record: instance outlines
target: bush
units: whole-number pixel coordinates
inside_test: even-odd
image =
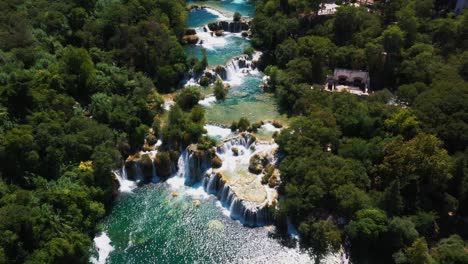
[[[205,70],[208,65],[208,63],[206,51],[205,49],[202,49],[202,55],[203,57],[201,61],[195,60],[194,59],[194,63],[193,70],[195,74],[201,74]]]
[[[241,117],[238,122],[237,125],[238,123],[238,128],[240,132],[242,132],[248,130],[249,126],[250,126],[250,122],[247,118],[243,117]]]
[[[227,90],[224,87],[224,86],[223,82],[219,79],[215,82],[214,87],[214,94],[217,100],[223,100],[225,99],[227,94]]]
[[[175,101],[182,109],[186,111],[189,110],[199,103],[198,102],[202,97],[199,87],[188,87],[184,89],[176,96]]]
[[[233,132],[236,131],[238,128],[238,123],[235,121],[234,120],[231,124],[230,128],[232,132],[233,130]]]
[[[262,126],[262,122],[255,122],[257,123],[253,123],[249,129],[249,132],[257,132],[258,129]]]
[[[254,48],[250,47],[246,48],[243,52],[245,54],[249,56],[249,57],[253,57],[252,56],[255,51]]]
[[[210,83],[210,78],[205,76],[201,77],[203,78],[200,78],[199,84],[204,87],[207,87]]]
[[[242,17],[242,16],[239,12],[235,12],[233,18],[234,21],[240,21]]]
[[[204,136],[200,138],[198,143],[197,145],[197,149],[200,150],[206,151],[210,149],[216,145],[216,141],[211,138],[206,136]]]

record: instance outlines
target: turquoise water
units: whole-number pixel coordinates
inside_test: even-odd
[[[206,45],[203,47],[199,45],[190,45],[185,47],[187,53],[189,57],[196,57],[200,60],[202,57],[202,49],[205,48],[207,55],[208,63],[210,66],[223,65],[230,59],[235,56],[243,53],[246,48],[250,47],[250,43],[247,39],[237,36],[229,35],[223,38],[226,44],[220,45],[215,45],[207,47],[209,45]]]
[[[277,107],[274,98],[270,95],[264,94],[259,87],[261,83],[262,73],[251,76],[246,76],[242,83],[233,84],[229,90],[228,96],[225,101],[214,104],[206,113],[206,118],[208,122],[228,125],[242,117],[246,117],[253,122],[278,119],[285,121],[278,113]],[[243,53],[246,48],[250,47],[250,40],[240,37],[240,34],[227,34],[221,38],[211,37],[200,28],[205,25],[220,18],[207,11],[203,10],[193,10],[189,13],[188,20],[188,27],[194,28],[198,28],[198,33],[201,38],[205,40],[203,45],[198,45],[186,46],[186,51],[189,57],[193,57],[202,58],[202,49],[206,49],[209,66],[224,65],[232,58]],[[221,10],[225,12],[230,12],[242,10],[249,14],[253,14],[253,6],[244,1],[207,1],[202,4],[210,6],[215,5],[217,10]]]
[[[107,263],[272,263],[310,263],[310,259],[308,254],[297,249],[288,247],[272,237],[272,233],[265,228],[247,228],[223,214],[222,209],[216,204],[217,200],[212,196],[203,199],[199,206],[194,205],[194,198],[181,192],[176,198],[167,184],[149,184],[134,190],[134,193],[121,195],[115,203],[112,213],[104,223],[108,235],[114,248],[109,257]]]
[[[213,13],[209,12],[205,9],[194,9],[188,13],[188,17],[187,22],[188,27],[193,28],[200,27],[219,19],[219,17]]]
[[[254,13],[254,6],[248,2],[250,1],[248,0],[232,0],[214,1],[208,0],[210,1],[187,1],[187,5],[197,5],[201,6],[202,5],[214,8],[215,9],[224,12],[230,13],[239,12],[242,16],[249,17],[253,17]]]
[[[189,57],[196,57],[200,59],[202,58],[202,48],[206,49],[208,61],[210,66],[225,64],[228,60],[237,55],[242,54],[244,50],[250,46],[249,40],[242,38],[239,33],[237,35],[226,33],[224,38],[219,38],[209,39],[203,46],[199,45],[186,46],[186,51]],[[218,20],[229,20],[233,12],[239,12],[243,15],[248,16],[252,16],[254,11],[253,5],[249,4],[248,1],[236,0],[227,0],[223,1],[209,1],[197,2],[189,1],[188,4],[204,5],[213,7],[222,12],[217,15],[204,9],[191,10],[188,15],[187,27],[191,28],[199,28],[211,22]]]
[[[261,80],[259,76],[246,76],[243,83],[239,85],[233,85],[229,90],[227,100],[213,104],[211,108],[206,111],[206,121],[218,124],[229,125],[234,121],[238,121],[242,117],[247,117],[252,122],[256,122],[270,120],[280,120],[284,121],[284,117],[280,116],[278,112],[276,102],[273,95],[265,94],[259,87]]]

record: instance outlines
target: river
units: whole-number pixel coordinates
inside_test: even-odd
[[[95,263],[308,263],[314,263],[312,254],[299,248],[298,241],[292,238],[284,240],[276,238],[273,226],[250,228],[231,218],[229,210],[213,195],[208,195],[201,186],[185,186],[183,178],[175,176],[163,183],[151,183],[138,187],[132,182],[123,188],[114,203],[111,213],[100,225],[101,232],[94,239],[95,244],[90,262]],[[212,123],[226,124],[245,115],[253,121],[270,120],[279,118],[273,98],[264,94],[258,86],[263,75],[259,71],[239,76],[239,80],[232,81],[227,101],[207,103],[207,120]],[[208,59],[210,66],[225,64],[233,57],[241,54],[244,48],[249,47],[249,40],[235,34],[229,34],[200,46],[187,47],[188,55],[199,56],[202,47],[208,50]],[[215,9],[193,11],[189,13],[188,27],[200,29],[204,25],[212,21],[225,19],[236,10],[247,16],[253,16],[253,6],[242,0],[197,2]],[[209,132],[220,139],[229,135],[229,131],[215,126],[207,126]],[[322,262],[327,263],[340,263],[339,257],[330,255]]]

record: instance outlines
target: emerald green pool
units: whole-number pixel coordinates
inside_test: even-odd
[[[310,263],[311,259],[307,253],[295,248],[295,243],[290,247],[281,244],[266,227],[248,228],[233,220],[229,217],[214,196],[207,197],[206,194],[197,194],[197,191],[179,191],[176,196],[167,183],[146,185],[135,190],[131,193],[121,195],[115,203],[112,213],[103,224],[105,232],[110,239],[113,248],[106,263]],[[199,207],[194,204],[194,199],[200,199]]]

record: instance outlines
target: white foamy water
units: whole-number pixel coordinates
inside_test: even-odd
[[[115,248],[110,245],[111,241],[110,239],[105,232],[104,232],[94,238],[94,245],[98,252],[98,258],[96,259],[95,257],[91,257],[90,261],[95,264],[105,264],[107,259],[109,255],[114,249]]]
[[[230,218],[231,218],[231,213],[229,209],[224,206],[223,205],[219,200],[215,202],[216,206],[220,209],[223,214],[224,215]]]
[[[163,109],[167,111],[169,111],[175,103],[173,100],[166,100],[163,106]]]
[[[159,148],[162,144],[162,141],[159,139],[158,139],[155,145],[155,149]]]
[[[135,182],[133,181],[128,180],[126,170],[124,165],[120,171],[113,171],[113,172],[117,179],[119,183],[119,192],[130,193],[137,187]]]
[[[204,107],[208,108],[210,107],[217,101],[214,95],[209,95],[210,96],[206,96],[204,99],[199,101],[198,104],[199,104]]]
[[[207,7],[208,8],[205,8],[206,11],[216,16],[217,16],[217,20],[232,20],[232,17],[228,17],[224,14],[220,12],[217,10]]]
[[[200,28],[196,28],[196,32],[200,40],[200,42],[202,42],[201,46],[206,49],[213,50],[217,48],[224,47],[228,42],[225,36],[217,36],[212,32],[208,30],[206,33],[203,28],[204,27],[198,27]]]
[[[226,138],[232,134],[232,132],[230,128],[226,128],[214,125],[210,125],[208,124],[203,127],[207,130],[207,136],[213,138],[221,140]]]
[[[224,151],[217,153],[223,162],[222,166],[218,171],[226,171],[234,173],[240,168],[248,168],[251,157],[256,154],[260,154],[269,156],[270,162],[274,162],[274,158],[273,154],[275,150],[279,146],[275,143],[269,143],[257,142],[253,144],[253,148],[247,146],[242,144],[236,144],[234,145],[230,142],[226,142],[224,145]],[[232,147],[236,147],[238,151],[237,155],[232,151]]]
[[[183,177],[178,177],[177,175],[168,179],[166,182],[170,186],[172,190],[179,190],[181,189],[186,185],[184,184],[185,180]]]
[[[186,186],[185,191],[184,193],[195,199],[200,199],[200,200],[209,198],[209,194],[205,191],[202,185],[197,185],[199,186],[187,187]]]
[[[254,59],[250,60],[246,55],[235,57],[228,61],[226,65],[226,72],[227,78],[225,82],[232,86],[241,86],[247,76],[257,76],[261,78],[262,73],[252,65],[255,60],[256,56],[258,57],[256,60],[261,56],[262,52],[256,52],[254,55]]]
[[[260,129],[265,131],[268,132],[278,132],[282,129],[278,128],[277,128],[271,123],[264,123],[266,124],[262,125]]]

